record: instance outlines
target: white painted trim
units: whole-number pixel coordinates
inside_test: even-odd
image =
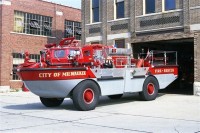
[[[45,36],[39,35],[29,34],[23,33],[13,32],[9,32],[12,34],[17,34],[22,35],[33,36],[40,37],[51,38],[55,38],[57,37]]]
[[[93,22],[93,15],[92,4],[92,0],[90,0],[90,22],[91,24],[95,23],[99,23],[97,22]],[[100,0],[99,1],[99,22],[100,20],[100,7],[101,9],[100,4]]]
[[[101,22],[96,22],[94,23],[86,24],[86,26],[95,25],[103,23]]]
[[[87,37],[86,40],[87,44],[89,42],[99,41],[102,41],[102,36],[96,36],[92,37]]]
[[[1,0],[0,3],[0,5],[11,5],[11,1],[5,0]]]
[[[199,96],[200,96],[200,82],[194,82],[193,86],[194,94],[194,95]]]
[[[92,24],[93,20],[91,19],[93,19],[92,6],[92,0],[90,0],[90,24]]]
[[[135,17],[138,18],[150,16],[158,15],[167,13],[178,12],[183,11],[183,9],[175,9],[177,10],[172,10],[161,12],[148,14],[137,16]]]
[[[131,36],[131,34],[129,32],[127,33],[113,34],[107,35],[107,40],[112,40],[119,39],[130,38]]]
[[[108,23],[117,21],[121,21],[131,19],[129,18],[122,18],[118,19],[107,21]]]
[[[12,82],[21,82],[23,80],[9,80]]]
[[[193,31],[199,31],[200,29],[200,24],[193,24],[191,25],[190,26],[190,30]]]
[[[146,2],[147,1],[143,0],[143,15],[146,15],[146,10],[145,12],[146,6]],[[137,17],[137,16],[136,15],[136,17]]]
[[[146,30],[136,31],[136,33],[139,33],[152,31],[156,31],[170,29],[176,29],[183,28],[183,26],[176,26],[174,27],[159,28],[157,29]]]
[[[200,6],[196,6],[194,7],[190,7],[190,10],[199,9],[200,9]]]
[[[59,16],[63,16],[63,12],[61,11],[56,11],[56,15]]]

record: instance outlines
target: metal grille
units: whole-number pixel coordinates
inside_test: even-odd
[[[96,27],[98,28],[90,28],[89,30],[89,34],[95,33],[99,33],[101,31],[100,27]]]
[[[167,17],[155,19],[147,20],[140,21],[140,26],[143,27],[147,26],[160,25],[164,24],[175,23],[180,22],[180,16],[173,16],[171,17]]]
[[[124,23],[126,24],[122,24],[112,25],[111,27],[111,31],[118,30],[128,29],[128,23]]]

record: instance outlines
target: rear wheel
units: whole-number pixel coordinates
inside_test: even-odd
[[[47,107],[55,107],[61,105],[64,99],[65,98],[46,98],[40,97],[40,99],[43,105]]]
[[[111,99],[119,99],[124,95],[122,94],[118,94],[116,95],[109,95],[108,97]]]
[[[156,98],[158,94],[159,87],[159,83],[158,83],[157,79],[151,76],[150,76],[146,78],[143,85],[143,91],[141,92],[140,93],[141,98],[144,100],[148,101],[156,99]]]
[[[96,105],[97,106],[99,99],[100,92],[98,87],[93,81],[87,80],[85,81],[84,81],[79,84],[75,87],[73,91],[72,98],[74,104],[77,109],[82,111],[86,111],[95,109]]]

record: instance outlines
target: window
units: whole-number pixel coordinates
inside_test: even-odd
[[[125,48],[125,39],[121,39],[119,40],[115,40],[115,42],[114,47],[119,48]]]
[[[54,52],[54,56],[57,58],[61,58],[65,57],[65,50],[55,50]]]
[[[20,64],[24,63],[24,59],[22,54],[20,53],[14,53],[12,54],[13,58],[13,68],[15,68]],[[40,55],[34,54],[30,54],[30,57],[31,61],[38,62],[40,61]],[[17,75],[17,74],[13,72],[12,76],[12,80],[20,80],[20,79]]]
[[[91,42],[91,44],[100,44],[100,42]]]
[[[145,0],[145,14],[155,13],[155,0]]]
[[[124,18],[124,0],[116,0],[116,16],[117,20],[119,18]]]
[[[65,33],[64,37],[75,37],[75,39],[80,40],[81,40],[81,23],[79,22],[77,22],[65,20]]]
[[[172,10],[176,9],[176,0],[165,0],[165,11]]]
[[[100,14],[99,9],[99,0],[92,0],[92,22],[99,22],[99,12]]]
[[[44,16],[35,14],[27,13],[19,11],[14,11],[14,32],[30,34],[38,35],[51,36],[52,34],[52,17]]]

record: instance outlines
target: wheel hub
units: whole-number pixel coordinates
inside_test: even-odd
[[[94,93],[92,89],[88,88],[84,91],[83,96],[83,98],[85,102],[85,103],[89,104],[92,103],[93,99],[94,101]]]
[[[153,95],[155,90],[154,84],[150,83],[147,85],[147,90],[149,95]]]

